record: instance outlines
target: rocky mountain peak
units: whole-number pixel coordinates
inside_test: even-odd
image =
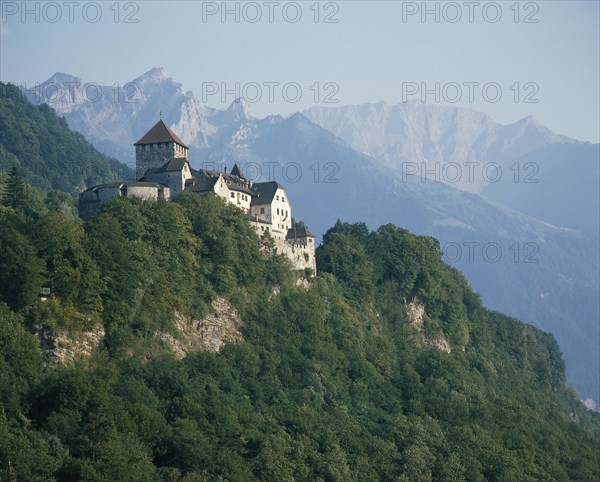
[[[245,121],[251,119],[252,117],[250,110],[250,105],[247,100],[242,97],[235,100],[226,110],[226,117],[231,120],[235,122]]]
[[[165,69],[161,67],[154,67],[137,78],[132,82],[137,83],[158,83],[168,79]]]

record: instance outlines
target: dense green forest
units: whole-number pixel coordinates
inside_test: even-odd
[[[82,135],[69,129],[65,120],[57,115],[53,109],[45,104],[34,106],[26,99],[17,86],[0,82],[0,171],[6,172],[15,164],[27,182],[39,189],[46,190],[56,189],[71,193],[82,190],[93,185],[121,179],[131,179],[134,174],[130,168],[114,159],[104,156],[88,143]]]
[[[0,480],[76,480],[99,481],[304,480],[497,481],[600,480],[598,417],[584,409],[565,385],[563,360],[553,336],[484,307],[458,271],[443,264],[437,241],[388,225],[370,233],[364,224],[337,223],[326,235],[317,253],[319,274],[304,284],[267,240],[259,240],[242,212],[212,195],[201,197],[185,192],[173,202],[145,202],[132,198],[114,198],[97,217],[84,224],[77,216],[69,196],[54,192],[42,194],[26,185],[15,168],[0,180]],[[179,360],[156,335],[157,330],[174,333],[175,312],[197,319],[211,312],[211,301],[218,297],[230,300],[242,319],[243,341],[226,344],[218,354],[200,350]],[[104,329],[103,341],[92,354],[55,367],[47,350],[40,350],[39,333],[53,332],[73,337],[100,327]],[[419,324],[407,316],[407,305],[424,307]],[[430,341],[444,339],[450,354]],[[51,294],[39,297],[45,286]]]

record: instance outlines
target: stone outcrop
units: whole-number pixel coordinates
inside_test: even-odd
[[[450,354],[452,350],[450,344],[441,332],[433,337],[427,337],[423,331],[423,325],[426,314],[424,305],[414,298],[411,301],[406,303],[406,307],[407,315],[411,325],[414,327],[418,334],[420,341],[425,344]]]
[[[205,350],[218,353],[225,343],[238,342],[242,340],[242,335],[238,329],[242,321],[237,311],[227,299],[218,298],[212,302],[213,312],[209,314],[200,320],[194,320],[177,313],[174,322],[176,333],[156,332],[156,337],[162,340],[166,345],[170,347],[176,357],[180,359],[191,353],[201,350]]]
[[[41,350],[49,354],[52,366],[67,366],[76,359],[83,358],[89,358],[93,353],[101,344],[105,335],[105,331],[103,325],[99,325],[90,330],[74,334],[63,332],[54,332],[45,328],[40,328],[36,332],[40,345]]]

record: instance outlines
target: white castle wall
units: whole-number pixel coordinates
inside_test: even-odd
[[[278,254],[283,254],[291,261],[293,269],[300,270],[304,270],[308,268],[312,270],[314,276],[316,273],[316,267],[315,248],[314,243],[310,245],[295,243],[288,241],[284,241],[279,238],[275,238],[275,244]]]

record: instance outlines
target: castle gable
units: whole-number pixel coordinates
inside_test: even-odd
[[[187,182],[186,186],[186,190],[193,192],[203,193],[206,192],[214,192],[215,186],[219,180],[219,176],[199,176],[191,179]]]
[[[158,168],[151,168],[146,172],[145,177],[154,174],[158,174],[168,172],[189,171],[189,166],[186,170],[186,164],[189,164],[188,160],[184,158],[174,158],[164,164]]]
[[[314,235],[310,232],[306,226],[294,226],[289,229],[287,235],[286,239],[295,239],[314,238]]]
[[[238,163],[235,163],[235,164],[232,170],[231,171],[231,175],[237,177],[242,180],[246,180],[246,179]]]
[[[255,196],[253,203],[257,205],[262,204],[271,204],[275,198],[277,193],[278,189],[284,190],[282,186],[275,181],[270,181],[268,182],[257,183],[253,185],[252,190]]]

